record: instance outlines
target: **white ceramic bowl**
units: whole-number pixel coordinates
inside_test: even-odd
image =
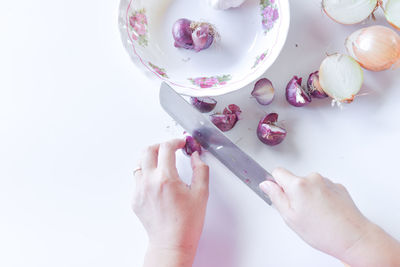
[[[238,8],[221,11],[213,9],[207,4],[207,0],[121,0],[119,22],[121,34],[124,45],[134,62],[150,73],[167,82],[179,93],[194,96],[212,96],[224,94],[242,88],[260,77],[275,61],[284,45],[288,33],[290,21],[290,13],[288,0],[248,0]],[[207,49],[199,52],[174,47],[174,40],[172,34],[172,26],[178,18],[185,18],[195,21],[203,21],[215,25],[220,36],[220,40]]]

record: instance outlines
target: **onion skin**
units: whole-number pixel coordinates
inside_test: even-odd
[[[174,23],[172,30],[173,37],[175,41],[174,45],[178,48],[193,49],[194,47],[192,36],[191,21],[187,19],[183,18],[178,20]]]
[[[272,103],[274,99],[274,95],[275,91],[271,81],[269,79],[263,78],[258,81],[257,81],[251,94],[252,96],[256,98],[257,102],[262,105],[268,105]]]
[[[393,30],[387,27],[381,26],[372,26],[358,30],[349,36],[346,40],[346,48],[350,55],[364,68],[373,71],[381,71],[389,69],[400,61],[400,36]]]
[[[207,97],[201,97],[197,98],[195,97],[191,97],[190,100],[191,104],[198,110],[202,113],[207,113],[212,111],[216,106],[217,102],[215,99]]]
[[[319,80],[319,71],[317,71],[310,74],[307,83],[308,92],[312,97],[316,98],[321,99],[328,97],[328,96],[323,90],[320,85]]]
[[[202,152],[202,148],[201,145],[197,142],[196,138],[195,140],[192,136],[186,136],[185,139],[185,145],[182,150],[183,150],[184,154],[190,156],[195,152],[197,151],[199,154],[200,156]]]
[[[311,103],[312,100],[310,96],[307,91],[303,89],[301,85],[302,81],[302,78],[297,78],[299,77],[295,76],[290,80],[286,88],[286,98],[289,104],[290,104],[296,107],[302,107],[310,103]]]
[[[271,146],[275,146],[283,142],[284,139],[286,138],[287,132],[286,130],[276,125],[278,118],[278,114],[274,113],[271,113],[266,115],[263,119],[261,119],[258,125],[257,131],[257,135],[260,141],[267,145]]]

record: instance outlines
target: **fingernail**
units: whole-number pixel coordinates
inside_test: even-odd
[[[262,191],[267,194],[270,190],[270,186],[269,182],[264,182],[259,185],[259,186]]]

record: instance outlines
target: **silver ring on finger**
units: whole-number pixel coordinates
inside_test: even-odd
[[[133,174],[135,177],[137,173],[142,171],[142,168],[139,166],[133,170]]]

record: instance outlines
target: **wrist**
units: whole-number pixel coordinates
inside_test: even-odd
[[[146,254],[144,267],[157,267],[161,266],[170,267],[191,267],[193,263],[197,248],[198,247],[188,247],[166,246],[162,246],[155,244],[150,243],[147,250]]]
[[[360,237],[351,247],[347,249],[342,258],[343,261],[353,267],[362,266],[369,266],[373,267],[378,266],[400,266],[400,244],[383,230],[378,226],[368,221],[364,228],[363,233]]]

